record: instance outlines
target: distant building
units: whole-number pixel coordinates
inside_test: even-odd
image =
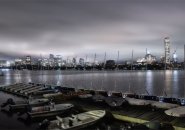
[[[169,37],[167,37],[164,39],[164,43],[165,55],[165,62],[166,64],[170,64],[170,41]]]
[[[73,58],[72,61],[73,66],[76,66],[77,63],[76,58]]]
[[[54,59],[54,55],[52,54],[50,54],[49,57],[49,59]]]
[[[49,65],[49,62],[47,58],[44,58],[42,61],[42,66],[44,66],[44,67]]]
[[[160,58],[160,62],[163,63],[165,63],[165,56],[161,56]]]
[[[116,65],[114,60],[107,60],[105,66],[106,69],[115,69]]]
[[[60,55],[56,55],[56,57],[54,59],[55,65],[58,66],[62,66],[62,56]]]
[[[0,67],[10,67],[10,62],[6,60],[0,60]]]
[[[152,64],[156,62],[156,56],[155,56],[151,54],[147,54],[145,57],[147,64]]]
[[[49,57],[49,64],[50,66],[54,66],[55,64],[55,58],[53,54],[50,54]]]
[[[80,58],[79,61],[79,65],[84,66],[85,62],[86,61],[82,58]]]
[[[93,63],[91,62],[85,62],[85,65],[91,67],[93,66]]]
[[[145,56],[146,57],[141,58],[136,61],[138,65],[139,64],[152,64],[156,62],[156,56],[154,56],[148,52],[147,53]]]
[[[38,59],[36,64],[39,66],[41,66],[43,61],[40,57],[39,59]]]
[[[67,61],[65,60],[62,61],[62,66],[66,66],[67,65]]]
[[[25,64],[30,65],[31,65],[31,56],[26,56],[25,63]]]
[[[18,58],[16,59],[15,60],[15,65],[22,65],[23,64],[23,60],[19,58]]]

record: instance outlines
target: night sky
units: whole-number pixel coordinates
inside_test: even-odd
[[[185,43],[185,0],[0,0],[0,59],[6,57],[12,57],[28,55],[32,55],[39,56],[40,54],[47,55],[51,53],[55,54],[59,54],[65,57],[70,56],[85,57],[85,55],[91,57],[96,53],[98,58],[103,58],[105,51],[107,52],[107,58],[115,58],[119,49],[120,53],[120,59],[124,60],[131,57],[132,48],[134,51],[134,58],[141,57],[145,54],[146,47],[153,54],[159,57],[160,55],[164,54],[164,45],[163,41],[164,37],[169,36],[171,41],[171,54],[176,48],[179,58],[183,58],[184,53],[183,51],[183,47]]]

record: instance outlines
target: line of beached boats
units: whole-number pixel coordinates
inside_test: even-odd
[[[63,130],[74,129],[72,128],[78,129],[86,127],[95,123],[99,120],[104,117],[106,113],[105,110],[98,110],[90,111],[73,115],[68,116],[64,117],[60,117],[62,114],[67,112],[74,107],[72,104],[56,104],[52,102],[49,102],[51,103],[47,105],[35,106],[36,105],[32,106],[30,103],[27,107],[24,107],[27,108],[27,112],[26,113],[28,117],[28,118],[33,119],[43,117],[40,119],[46,119],[39,124],[40,128],[46,128],[49,130]],[[36,103],[37,101],[37,105],[42,102],[42,103],[46,103],[46,101],[41,99],[36,99],[38,100],[34,102]],[[54,120],[49,121],[47,118],[55,116],[56,116],[56,119]],[[19,107],[19,112],[20,110],[21,109],[25,109],[21,107]],[[22,106],[21,103],[20,105]],[[23,104],[26,105],[28,104]],[[12,106],[11,104],[10,106]]]
[[[83,113],[79,113],[71,117],[72,116],[63,117],[58,116],[67,112],[74,108],[74,105],[69,103],[55,104],[55,100],[63,100],[76,99],[82,101],[86,101],[90,103],[92,102],[99,103],[97,102],[104,103],[112,108],[120,108],[124,105],[145,106],[149,106],[156,109],[165,109],[165,113],[170,116],[179,117],[185,117],[185,98],[173,98],[161,96],[142,95],[138,95],[134,93],[108,92],[101,90],[97,91],[93,90],[79,89],[77,90],[73,88],[63,87],[50,85],[29,83],[30,84],[19,83],[11,85],[2,87],[1,86],[1,90],[7,92],[18,95],[22,96],[23,95],[29,97],[23,101],[18,101],[14,102],[13,99],[9,99],[1,105],[1,109],[7,109],[12,111],[17,110],[22,113],[21,116],[25,114],[32,119],[41,117],[46,118],[50,117],[57,116],[54,121],[50,121],[48,129],[63,129],[80,128],[92,124],[105,115],[105,111],[103,110],[92,111]],[[42,126],[49,123],[45,120]]]

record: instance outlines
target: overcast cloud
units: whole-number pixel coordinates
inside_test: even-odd
[[[75,56],[82,57],[86,55],[92,56],[95,52],[99,57],[103,57],[105,50],[109,58],[115,58],[119,49],[120,53],[120,58],[125,59],[131,56],[132,48],[134,51],[135,57],[142,57],[145,53],[145,49],[148,48],[152,54],[159,56],[163,54],[164,49],[164,45],[163,41],[164,37],[169,36],[171,41],[171,52],[172,54],[175,48],[179,57],[183,59],[183,47],[185,43],[185,0],[0,0],[0,58],[7,57],[29,55],[46,55],[51,53],[56,54],[60,54],[65,57],[68,56]]]

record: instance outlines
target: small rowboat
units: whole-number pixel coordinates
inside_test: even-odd
[[[56,116],[57,120],[51,121],[49,127],[48,125],[48,130],[68,130],[75,129],[75,130],[87,127],[95,123],[99,120],[103,118],[105,116],[106,112],[103,110],[93,110],[95,111],[90,111],[82,113],[76,115],[72,115],[72,117],[67,117],[63,118]]]
[[[177,117],[185,117],[185,107],[184,106],[180,106],[180,107],[173,108],[165,111],[166,114],[170,116]]]
[[[56,105],[53,103],[49,104],[51,105],[36,107],[32,107],[30,112],[27,112],[28,116],[33,119],[34,118],[47,117],[59,115],[67,111],[68,110],[69,110],[74,107],[72,104],[56,104]]]
[[[160,102],[155,101],[150,105],[153,107],[161,109],[170,109],[178,107],[180,105],[170,103]]]
[[[145,106],[150,105],[152,101],[140,99],[138,99],[126,97],[125,100],[131,105],[141,106]]]
[[[9,105],[11,111],[12,110],[23,109],[28,106],[41,106],[49,103],[50,101],[50,100],[43,98],[39,99],[34,99],[26,101],[19,102],[15,102],[15,104],[13,105]]]

